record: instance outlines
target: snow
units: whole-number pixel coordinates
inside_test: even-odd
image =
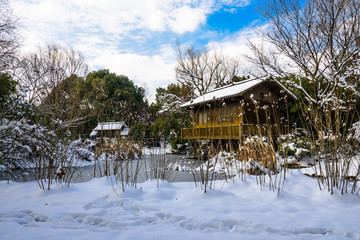
[[[142,149],[142,153],[144,156],[147,155],[158,155],[167,154],[171,154],[172,152],[171,144],[169,143],[165,144],[164,142],[161,142],[161,147],[150,147],[152,148],[147,147],[143,147]]]
[[[97,239],[231,239],[360,239],[359,219],[360,211],[360,196],[352,194],[342,195],[337,191],[333,195],[318,189],[317,180],[303,175],[298,169],[288,173],[284,188],[278,197],[277,192],[259,188],[255,176],[249,176],[245,183],[239,179],[227,182],[217,181],[215,187],[205,194],[200,188],[195,188],[194,183],[186,182],[171,183],[161,182],[157,188],[157,181],[149,181],[140,184],[135,188],[128,187],[123,193],[110,177],[94,179],[89,182],[75,184],[69,188],[54,184],[51,190],[40,190],[35,182],[20,183],[1,181],[0,186],[0,235],[2,240],[13,239],[84,239],[88,240]]]
[[[336,168],[340,176],[346,176],[356,178],[359,176],[360,167],[360,155],[356,155],[348,158],[343,157],[338,160],[337,164],[331,162],[331,161],[327,164],[326,164],[322,161],[316,163],[316,167],[312,168],[305,168],[301,170],[304,174],[308,174],[310,176],[319,176],[324,175],[324,173],[329,167],[332,168]]]
[[[183,107],[187,107],[199,104],[200,103],[204,103],[209,101],[216,100],[235,95],[240,95],[244,92],[251,88],[260,84],[266,80],[264,79],[251,79],[253,80],[242,81],[242,82],[216,89],[194,99],[180,106]]]
[[[181,107],[188,107],[196,105],[201,103],[205,103],[211,101],[218,100],[231,97],[240,95],[251,89],[256,86],[257,86],[266,81],[270,81],[268,79],[260,79],[254,78],[256,79],[251,79],[243,81],[219,88],[213,89],[215,90],[210,91],[205,94],[194,99],[181,105]],[[273,79],[271,81],[274,82],[288,93],[295,99],[297,99],[295,95],[293,94],[287,89],[279,82]]]
[[[351,129],[350,128],[351,135],[349,135],[355,139],[360,142],[360,121],[359,121],[355,123],[354,123]]]
[[[117,130],[122,130],[121,135],[125,135],[124,136],[128,135],[129,130],[127,126],[126,126],[124,122],[100,122],[102,123],[98,123],[97,127],[93,129],[93,130],[90,134],[90,136],[96,136],[99,131]]]

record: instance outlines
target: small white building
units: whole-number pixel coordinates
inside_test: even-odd
[[[102,122],[98,123],[97,127],[93,129],[94,130],[90,133],[90,137],[97,138],[103,137],[108,138],[127,138],[127,137],[129,133],[129,129],[125,123],[123,122]]]

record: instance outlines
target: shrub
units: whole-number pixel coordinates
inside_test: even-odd
[[[177,152],[175,153],[181,152],[185,150],[186,146],[184,142],[181,138],[174,138],[171,142],[171,146],[173,150],[173,152]]]
[[[311,157],[313,151],[318,150],[319,148],[318,144],[309,137],[305,129],[298,128],[294,130],[294,132],[285,136],[281,137],[288,140],[284,142],[279,145],[279,154],[283,157],[295,157],[295,159],[299,161],[304,158]]]

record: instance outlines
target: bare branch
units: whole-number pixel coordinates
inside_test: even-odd
[[[186,86],[197,89],[194,92],[196,96],[202,95],[214,88],[222,86],[231,82],[232,78],[237,75],[238,71],[239,63],[238,61],[225,56],[220,52],[215,51],[211,52],[203,50],[202,51],[194,49],[194,47],[187,48],[184,52],[180,49],[180,45],[178,43],[177,50],[177,59],[178,63],[175,69],[178,82]]]
[[[13,67],[13,63],[15,59],[16,52],[19,46],[19,37],[16,32],[18,25],[18,19],[14,16],[11,8],[10,8],[7,0],[0,0],[0,72],[9,71]]]
[[[250,60],[256,64],[264,73],[280,76],[291,75],[305,77],[311,82],[315,100],[330,96],[333,90],[338,84],[340,79],[348,69],[352,67],[354,63],[354,59],[359,58],[360,47],[359,43],[360,35],[360,2],[356,0],[336,0],[332,1],[322,0],[307,1],[304,3],[299,0],[269,0],[267,5],[261,12],[271,28],[262,31],[262,36],[264,41],[271,43],[275,50],[274,52],[265,51],[263,47],[259,46],[254,43],[249,43],[254,55]],[[292,69],[280,64],[278,60],[281,56],[285,56],[290,66],[296,66],[296,69]],[[322,79],[320,84],[319,79]]]
[[[28,101],[31,103],[40,104],[46,96],[48,96],[51,90],[55,87],[63,80],[73,74],[82,77],[86,75],[88,70],[87,64],[85,63],[84,58],[80,53],[71,48],[66,48],[53,44],[43,47],[39,47],[38,52],[29,54],[22,57],[18,62],[18,67],[14,74],[14,78],[24,87],[28,90]]]

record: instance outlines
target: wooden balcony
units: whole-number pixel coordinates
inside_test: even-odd
[[[238,125],[217,126],[205,127],[185,128],[181,129],[181,135],[182,139],[232,139],[236,140],[246,136],[251,136],[258,135],[269,136],[271,131],[271,135],[277,135],[284,134],[288,131],[286,126],[271,126],[248,124],[240,124]]]

